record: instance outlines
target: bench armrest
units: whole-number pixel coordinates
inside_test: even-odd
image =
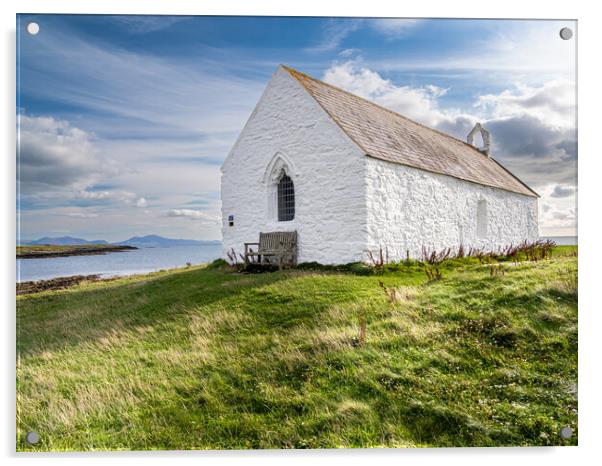
[[[246,258],[249,254],[249,246],[254,246],[256,245],[259,250],[259,243],[245,243],[245,261],[246,259]]]

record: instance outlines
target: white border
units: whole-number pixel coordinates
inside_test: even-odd
[[[529,2],[522,0],[506,0],[498,2],[476,2],[467,0],[406,2],[381,0],[360,1],[354,0],[341,1],[307,0],[296,2],[285,2],[281,0],[233,0],[225,1],[159,0],[95,0],[81,1],[5,0],[0,2],[4,59],[1,74],[3,99],[1,140],[4,144],[3,157],[2,249],[3,343],[2,372],[4,381],[1,385],[3,406],[0,433],[3,455],[10,465],[18,459],[22,465],[32,463],[41,455],[15,454],[15,319],[14,315],[15,169],[15,13],[189,14],[328,16],[477,17],[484,18],[558,18],[579,20],[579,211],[580,281],[579,308],[579,447],[549,448],[530,448],[391,450],[196,452],[140,452],[43,455],[50,464],[85,461],[89,465],[126,460],[133,463],[162,464],[169,460],[189,464],[245,461],[251,464],[304,464],[309,462],[352,465],[375,461],[394,464],[408,463],[460,465],[543,463],[549,465],[590,464],[600,457],[597,447],[601,421],[600,333],[602,329],[602,312],[597,293],[602,275],[600,203],[602,199],[599,186],[602,175],[599,120],[602,103],[600,96],[600,50],[602,25],[595,9],[596,2],[559,1]]]

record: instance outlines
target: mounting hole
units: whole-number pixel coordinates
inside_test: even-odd
[[[28,24],[26,28],[28,33],[31,35],[36,35],[38,34],[40,29],[39,24],[35,22],[32,22]]]
[[[565,27],[560,30],[560,36],[563,40],[567,40],[571,39],[573,35],[573,32],[570,28],[566,27]]]
[[[563,427],[560,432],[560,436],[565,439],[568,439],[572,437],[573,433],[573,429],[569,427]]]
[[[34,431],[32,431],[27,433],[25,438],[27,443],[33,445],[38,443],[40,439],[40,437],[38,433]]]

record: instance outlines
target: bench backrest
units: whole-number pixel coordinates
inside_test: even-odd
[[[291,232],[265,232],[267,233],[260,232],[259,241],[259,252],[266,251],[292,251],[296,248],[297,242],[297,234],[296,230]]]

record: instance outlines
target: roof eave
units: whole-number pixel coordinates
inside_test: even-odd
[[[490,156],[489,156],[492,161],[493,161],[515,179],[520,183],[534,195],[534,197],[541,198],[541,196],[524,182],[510,171],[494,158]]]

